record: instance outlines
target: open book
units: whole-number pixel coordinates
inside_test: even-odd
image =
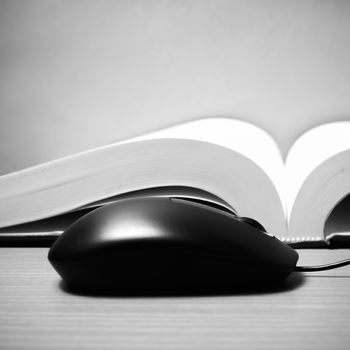
[[[241,216],[251,217],[260,222],[267,231],[288,242],[317,242],[325,240],[324,229],[327,218],[338,203],[350,193],[350,122],[339,122],[322,125],[307,132],[296,141],[284,161],[274,140],[263,130],[246,122],[225,118],[210,118],[190,122],[46,163],[0,177],[0,236],[11,234],[30,235],[34,223],[59,222],[65,212],[71,221],[77,214],[111,200],[120,195],[133,191],[162,186],[180,186],[197,188],[209,192],[229,205]],[[59,233],[61,229],[50,226],[49,232]]]

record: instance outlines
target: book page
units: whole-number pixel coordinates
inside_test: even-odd
[[[284,184],[285,175],[283,160],[279,149],[276,143],[270,135],[262,129],[249,123],[235,119],[225,118],[207,118],[193,121],[131,139],[126,142],[133,141],[149,140],[161,138],[184,139],[201,141],[210,143],[230,149],[240,153],[254,162],[269,176],[276,188],[283,204],[285,203]]]
[[[281,237],[286,234],[286,222],[279,194],[269,176],[253,161],[240,153],[212,143],[195,140],[163,138],[132,142],[119,143],[61,159],[0,177],[0,227],[16,225],[55,216],[112,196],[153,187],[175,186],[199,188],[214,195],[234,208],[239,215],[253,218],[262,224],[268,232]]]
[[[350,122],[346,121],[330,123],[319,126],[310,130],[298,138],[287,155],[286,164],[286,174],[287,178],[286,183],[288,184],[286,193],[288,218],[289,218],[298,193],[302,185],[312,171],[329,158],[343,151],[350,149]]]

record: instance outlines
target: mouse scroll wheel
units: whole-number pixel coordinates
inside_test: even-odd
[[[248,224],[253,227],[258,229],[264,232],[267,232],[265,228],[257,221],[251,218],[247,217],[238,217],[237,215],[236,219],[240,221]]]

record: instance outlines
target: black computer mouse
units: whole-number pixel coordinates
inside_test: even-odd
[[[298,252],[265,232],[263,227],[252,219],[240,218],[234,213],[216,203],[212,206],[209,202],[200,202],[187,198],[165,197],[154,197],[150,196],[120,200],[90,212],[71,225],[55,242],[50,249],[48,257],[50,262],[69,287],[76,290],[109,293],[185,292],[189,291],[239,287],[246,284],[253,285],[272,283],[285,279],[295,268],[298,258]]]

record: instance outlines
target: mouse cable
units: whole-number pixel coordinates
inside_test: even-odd
[[[322,265],[310,266],[296,266],[294,270],[294,271],[307,272],[312,272],[328,270],[338,268],[343,266],[350,265],[350,259],[346,259],[336,262]]]

